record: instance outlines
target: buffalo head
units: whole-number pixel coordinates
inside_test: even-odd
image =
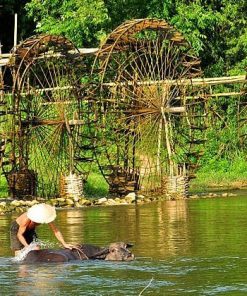
[[[116,242],[118,243],[113,243],[109,245],[109,251],[105,258],[105,260],[112,261],[130,261],[134,260],[134,255],[127,249],[132,246],[132,245],[121,242]]]

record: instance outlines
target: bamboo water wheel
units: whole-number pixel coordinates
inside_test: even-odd
[[[98,52],[94,64],[92,72],[93,78],[98,85],[95,95],[99,100],[90,106],[96,119],[96,124],[91,130],[92,134],[98,139],[98,148],[96,152],[96,157],[101,170],[110,186],[110,192],[121,194],[136,190],[161,193],[168,177],[181,176],[191,177],[189,172],[195,166],[204,140],[201,135],[205,125],[204,100],[200,97],[201,89],[192,86],[191,79],[201,75],[200,62],[194,55],[189,45],[180,33],[163,20],[145,19],[139,19],[123,23],[110,34]]]
[[[83,136],[85,129],[83,90],[81,86],[81,79],[83,63],[78,51],[70,41],[63,37],[51,35],[44,35],[30,38],[21,43],[14,51],[10,59],[13,78],[12,101],[9,107],[12,113],[11,124],[12,132],[9,136],[10,147],[7,152],[11,155],[11,162],[7,164],[2,163],[2,168],[7,178],[12,195],[21,196],[25,195],[54,196],[58,195],[61,175],[67,175],[76,173],[87,174],[92,158],[92,153],[88,150],[80,148],[87,145],[87,141]]]

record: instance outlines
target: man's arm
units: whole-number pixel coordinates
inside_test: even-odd
[[[23,244],[25,248],[26,246],[27,248],[28,244],[26,240],[23,235],[26,230],[27,226],[25,225],[21,226],[19,226],[19,229],[17,235],[18,240],[22,243],[22,246]]]
[[[67,248],[71,249],[75,247],[74,245],[70,244],[68,244],[65,242],[62,234],[59,230],[52,221],[50,224],[49,222],[49,225],[57,239],[65,248]]]

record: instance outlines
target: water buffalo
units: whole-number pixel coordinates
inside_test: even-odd
[[[113,261],[131,261],[134,259],[134,255],[127,249],[132,246],[132,245],[121,242],[112,243],[107,247],[100,247],[88,244],[84,244],[80,245],[76,248],[71,250],[69,249],[61,249],[59,250],[51,249],[33,250],[28,253],[22,262],[23,263],[35,263],[54,262],[52,263],[59,262],[66,262],[74,260],[82,260],[97,259]]]

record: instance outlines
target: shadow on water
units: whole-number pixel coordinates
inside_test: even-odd
[[[74,243],[85,242],[103,246],[114,241],[126,241],[134,243],[133,251],[137,258],[134,262],[117,262],[95,261],[72,262],[65,264],[48,264],[30,265],[18,264],[11,262],[11,253],[9,249],[9,236],[8,231],[11,220],[16,216],[0,216],[0,282],[2,295],[141,295],[186,295],[247,295],[247,289],[246,277],[247,267],[246,241],[247,237],[247,195],[240,197],[192,200],[170,201],[134,206],[124,206],[87,208],[80,210],[59,210],[56,223],[59,227],[67,241]],[[55,244],[56,240],[46,225],[42,225],[38,230],[38,234],[41,239]]]

